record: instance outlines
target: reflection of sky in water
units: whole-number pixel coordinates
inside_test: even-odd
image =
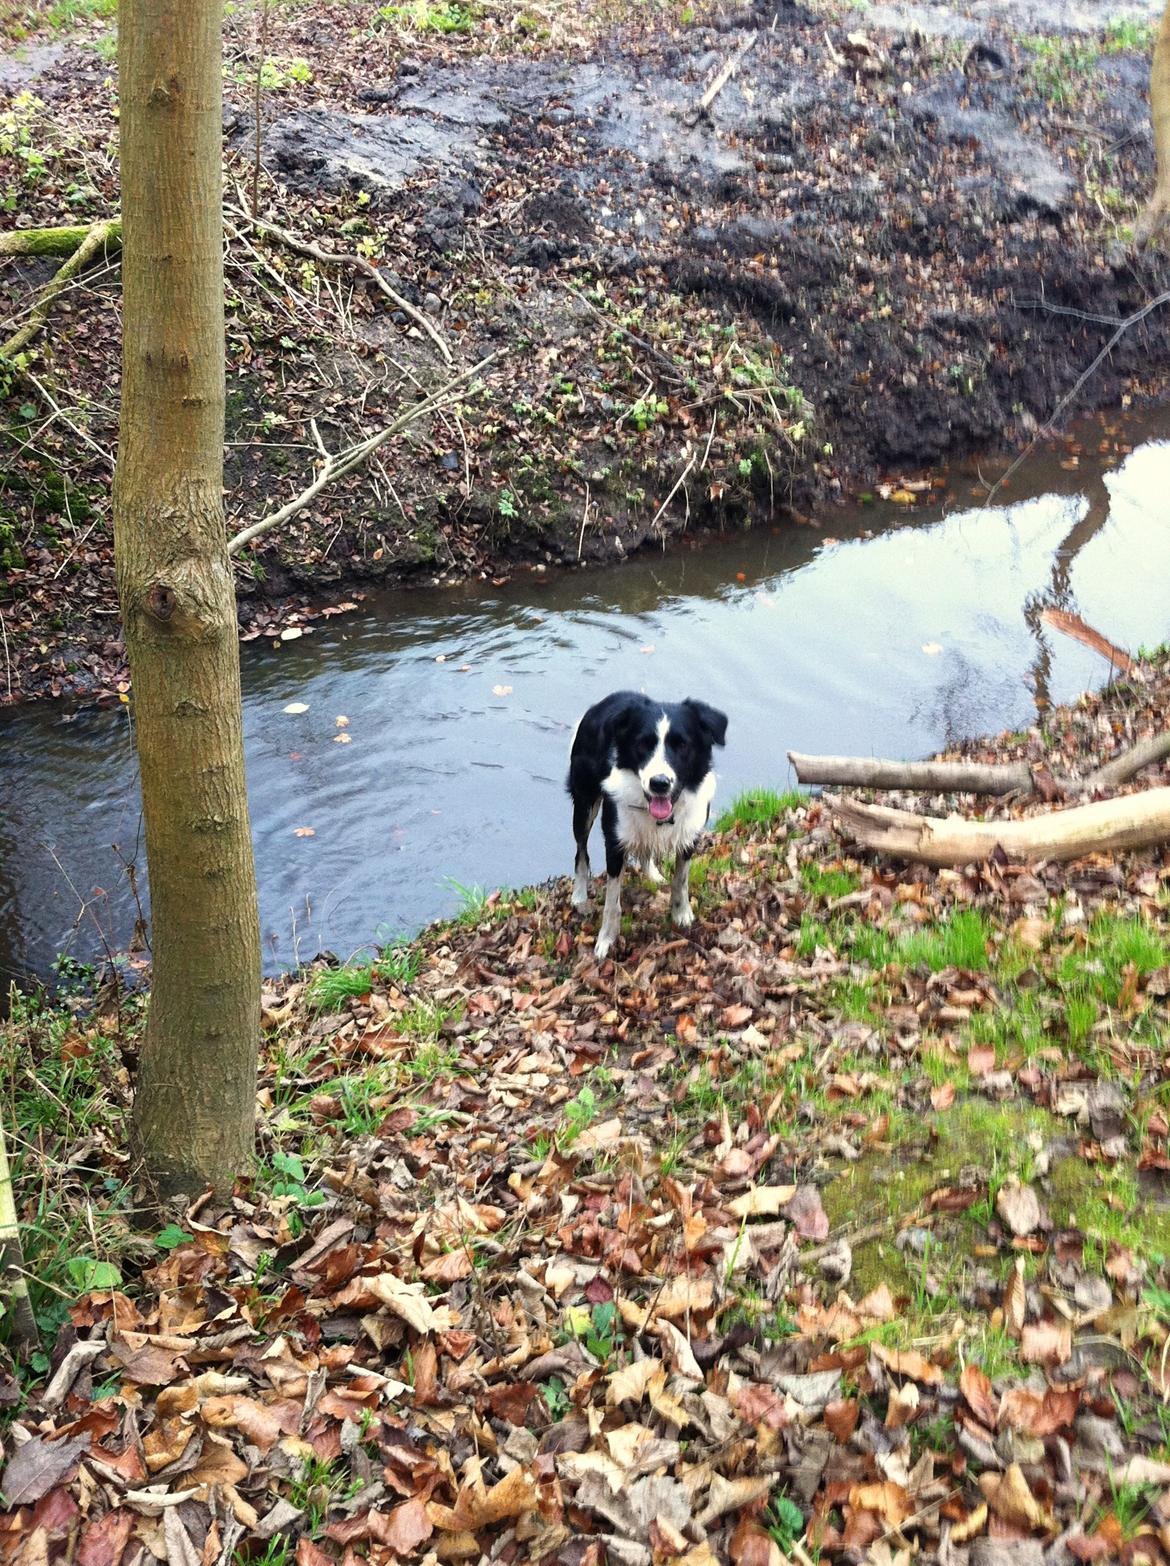
[[[719,758],[721,801],[751,784],[787,781],[786,749],[921,756],[955,738],[1030,721],[1037,645],[1023,606],[1051,589],[1053,554],[1104,493],[1088,475],[1084,494],[1039,496],[1002,509],[960,511],[929,525],[864,513],[830,519],[837,543],[807,529],[762,529],[692,552],[642,556],[613,570],[526,576],[505,588],[428,591],[388,598],[370,615],[329,622],[279,652],[259,643],[244,646],[245,726],[267,966],[273,968],[327,947],[345,956],[376,933],[408,930],[456,905],[448,876],[465,884],[516,884],[566,872],[572,854],[563,780],[570,727],[587,703],[622,685],[673,698],[694,693],[729,711],[729,747]],[[101,886],[112,894],[96,911],[115,944],[126,939],[130,918],[112,842],[131,854],[139,822],[126,712],[80,713],[72,723],[48,707],[22,714],[0,732],[0,965],[44,965],[69,938],[79,899]],[[1170,532],[1161,519],[1162,496],[1170,487],[1170,445],[1149,444],[1106,478],[1110,512],[1073,562],[1069,606],[1122,645],[1156,644],[1170,632],[1164,584],[1170,577]],[[1101,659],[1064,637],[1047,632],[1052,699],[1065,699],[1108,673]],[[861,531],[885,523],[896,529],[867,539]],[[299,717],[281,710],[293,700],[309,704]],[[73,949],[94,950],[92,926]]]

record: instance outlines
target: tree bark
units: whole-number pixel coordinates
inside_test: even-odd
[[[1153,52],[1150,82],[1151,125],[1154,143],[1156,173],[1154,190],[1146,207],[1136,222],[1134,232],[1136,244],[1144,245],[1162,237],[1170,220],[1170,0],[1167,0]]]
[[[224,358],[221,70],[222,0],[121,0],[119,37],[124,323],[121,426],[114,494],[115,556],[133,693],[153,923],[153,978],[134,1106],[134,1146],[159,1197],[229,1187],[252,1151],[260,1012],[259,931],[244,765],[236,611],[223,514]]]
[[[1170,788],[1165,787],[1025,819],[980,822],[953,816],[944,819],[861,803],[848,797],[824,796],[836,821],[849,837],[862,845],[895,856],[939,866],[958,866],[987,859],[1000,850],[1012,861],[1069,860],[1091,853],[1146,847],[1170,841]]]

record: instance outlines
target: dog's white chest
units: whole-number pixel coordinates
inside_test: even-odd
[[[624,769],[615,768],[601,785],[617,807],[617,836],[624,847],[641,862],[661,862],[692,846],[706,824],[717,781],[714,771],[709,771],[696,789],[683,791],[677,800],[672,818],[668,822],[658,823],[650,816],[641,784],[636,774]]]

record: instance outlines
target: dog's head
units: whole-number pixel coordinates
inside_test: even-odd
[[[662,824],[672,819],[675,805],[684,791],[697,788],[710,773],[713,747],[725,745],[727,715],[704,703],[690,698],[678,704],[662,704],[643,699],[626,707],[619,715],[615,727],[616,765],[637,777],[649,815]]]

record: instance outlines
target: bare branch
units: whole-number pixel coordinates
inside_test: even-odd
[[[453,355],[443,336],[428,318],[395,290],[386,280],[380,270],[364,257],[352,254],[327,251],[265,220],[260,219],[237,207],[230,207],[233,214],[259,231],[270,235],[291,250],[324,264],[348,266],[371,280],[391,301],[395,306],[414,321],[432,340],[446,363],[453,364]]]
[[[366,461],[380,446],[421,417],[446,407],[456,389],[468,382],[502,356],[504,350],[499,350],[453,378],[435,391],[414,404],[390,424],[355,445],[328,456],[320,472],[311,484],[281,508],[236,533],[228,542],[228,554],[235,554],[248,543],[286,521],[309,505],[325,488]]]
[[[109,220],[93,224],[79,245],[63,263],[42,292],[24,324],[0,346],[0,359],[14,360],[39,333],[56,299],[70,281],[79,274],[100,249],[104,248],[113,225]]]

